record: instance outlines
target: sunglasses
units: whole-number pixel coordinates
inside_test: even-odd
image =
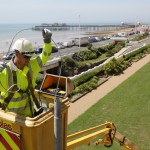
[[[32,57],[30,56],[23,55],[23,58],[28,59],[30,59]]]
[[[34,54],[36,52],[32,51],[34,52],[23,52],[21,53],[25,59],[30,59],[31,57],[32,56],[27,56],[24,54]]]

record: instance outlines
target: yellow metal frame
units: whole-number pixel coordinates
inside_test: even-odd
[[[78,132],[74,134],[67,136],[67,140],[73,139],[74,138],[78,138],[68,142],[67,145],[67,150],[69,150],[76,147],[80,145],[90,145],[94,143],[91,143],[91,140],[98,138],[103,135],[105,135],[105,139],[104,140],[100,140],[95,142],[95,145],[102,145],[111,146],[112,144],[112,142],[113,138],[112,140],[110,139],[114,137],[112,136],[113,137],[109,137],[109,136],[112,131],[112,129],[113,129],[115,133],[115,128],[113,124],[109,122],[107,122],[107,123],[93,127],[86,130],[84,130],[80,132]]]
[[[116,140],[124,150],[140,150],[136,145],[124,136],[117,131],[113,123],[109,122],[105,122],[107,123],[100,125],[84,130],[80,132],[75,133],[71,135],[67,136],[67,142],[67,146],[66,150],[70,150],[76,147],[83,145],[102,145],[108,147],[112,146],[114,140]],[[103,134],[105,138],[103,139],[98,139],[98,138],[102,137]],[[94,143],[90,141],[95,140]],[[74,140],[71,140],[72,139]]]

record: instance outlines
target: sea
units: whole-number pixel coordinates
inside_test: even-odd
[[[31,29],[37,25],[41,25],[39,24],[0,24],[0,52],[7,52],[8,50],[11,51],[11,48],[14,42],[19,38],[26,38],[31,41],[34,47],[40,47],[43,45],[42,32],[42,31],[35,30]],[[85,29],[83,32],[80,28],[80,30],[69,30],[61,31],[63,30],[56,31],[52,31],[52,39],[56,42],[54,43],[70,41],[74,38],[80,37],[84,35],[86,33]],[[103,30],[102,28],[101,30]]]

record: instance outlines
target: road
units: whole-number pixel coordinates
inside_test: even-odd
[[[145,46],[149,44],[150,44],[150,38],[146,38],[148,39],[141,40],[141,41],[137,43],[133,43],[132,46],[122,53],[120,56],[125,55],[131,52],[135,51],[141,47]]]
[[[65,56],[69,54],[70,55],[81,50],[87,49],[85,48],[87,47],[80,47],[80,48],[77,46],[72,46],[74,47],[69,47],[64,49],[60,49],[59,52],[55,53],[52,53],[52,54],[51,58],[58,57],[61,55],[61,56]],[[108,45],[112,40],[109,39],[109,40],[102,41],[98,42],[92,43],[94,47],[97,47],[95,48],[102,46]],[[60,51],[60,55],[59,53]]]
[[[77,46],[72,46],[74,47],[64,48],[66,49],[61,49],[59,50],[60,54],[58,52],[56,53],[52,53],[52,54],[51,58],[55,58],[56,56],[56,58],[60,56],[61,54],[61,56],[65,56],[69,54],[70,55],[81,50],[85,49],[87,47],[80,47],[80,48]],[[112,41],[114,40],[109,39],[107,40],[97,42],[93,42],[92,45],[96,48],[103,46],[109,45],[108,44]],[[127,38],[130,40],[134,38],[136,36],[134,35],[130,36]]]

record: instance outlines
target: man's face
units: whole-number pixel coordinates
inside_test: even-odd
[[[17,51],[16,55],[18,59],[19,64],[23,67],[27,65],[28,65],[29,62],[31,57],[29,56],[24,55],[18,52]]]

